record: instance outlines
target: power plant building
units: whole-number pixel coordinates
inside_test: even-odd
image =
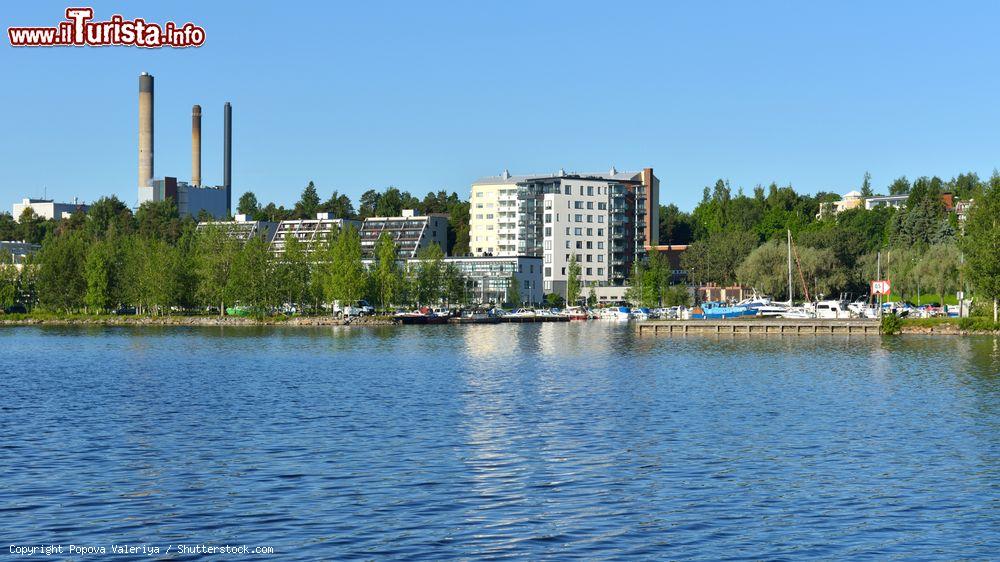
[[[231,213],[231,105],[227,101],[224,107],[223,170],[223,185],[212,187],[202,186],[201,153],[201,122],[202,110],[200,104],[192,107],[192,169],[190,182],[178,181],[176,177],[166,176],[154,180],[154,77],[144,71],[139,78],[138,174],[138,204],[154,201],[174,200],[180,215],[197,217],[206,213],[220,219],[229,217]]]

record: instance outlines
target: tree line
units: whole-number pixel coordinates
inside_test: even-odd
[[[75,213],[72,218],[60,220],[43,238],[40,251],[21,269],[16,268],[8,257],[0,256],[0,308],[8,309],[16,304],[64,313],[83,312],[97,313],[121,311],[158,315],[184,311],[216,311],[220,314],[237,305],[259,316],[275,311],[324,312],[335,302],[349,304],[364,299],[382,307],[465,303],[469,282],[454,265],[445,263],[443,250],[435,244],[420,251],[418,261],[407,267],[399,259],[396,245],[387,233],[378,239],[370,267],[363,262],[359,234],[352,226],[333,234],[311,247],[289,235],[283,254],[273,254],[266,240],[255,236],[244,242],[229,234],[227,224],[198,226],[192,218],[180,219],[172,202],[146,203],[134,215],[115,197],[98,200],[87,213]]]
[[[881,264],[881,276],[892,280],[895,297],[911,299],[931,293],[941,300],[967,283],[982,291],[988,283],[970,272],[971,247],[977,243],[976,209],[988,208],[988,197],[1000,182],[996,174],[984,182],[971,172],[946,181],[936,177],[921,177],[911,182],[902,176],[885,188],[890,195],[907,195],[905,207],[898,209],[883,207],[866,210],[863,205],[836,214],[824,212],[824,206],[841,198],[834,193],[799,194],[790,186],[757,186],[749,196],[740,189],[734,194],[729,184],[721,179],[711,188],[705,187],[701,201],[691,213],[681,212],[675,205],[661,206],[660,243],[689,245],[681,259],[690,283],[742,284],[756,288],[776,298],[787,298],[787,257],[786,230],[793,235],[796,298],[802,298],[806,290],[811,297],[848,292],[865,295]],[[948,213],[941,195],[951,193],[955,200],[976,200],[966,225],[959,224],[955,213]],[[875,196],[870,175],[866,173],[858,189],[865,197]],[[656,268],[645,265],[644,274]]]

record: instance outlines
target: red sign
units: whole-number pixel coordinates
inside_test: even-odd
[[[876,280],[871,282],[871,293],[874,295],[886,295],[890,294],[891,285],[889,280]]]

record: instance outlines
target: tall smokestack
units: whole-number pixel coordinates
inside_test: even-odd
[[[224,108],[224,163],[223,184],[226,192],[227,210],[227,214],[231,215],[232,205],[231,165],[232,153],[232,111],[230,102],[226,102]]]
[[[154,170],[154,119],[153,115],[154,105],[154,77],[144,71],[139,77],[139,138],[138,187],[150,186]]]
[[[201,186],[201,109],[200,105],[194,105],[192,109],[192,169],[191,184],[196,187]]]

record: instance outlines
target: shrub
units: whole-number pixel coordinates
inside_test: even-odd
[[[880,327],[880,332],[884,335],[895,335],[901,333],[902,321],[896,314],[887,314],[882,316]]]
[[[967,317],[959,319],[959,326],[962,330],[971,331],[1000,331],[1000,323],[994,323],[991,318],[985,317]]]

